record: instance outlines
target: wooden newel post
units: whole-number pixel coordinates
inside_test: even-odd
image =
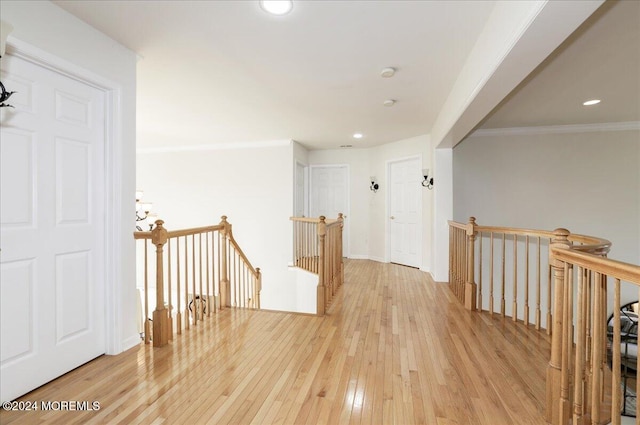
[[[552,324],[546,323],[552,328],[551,355],[547,369],[546,386],[546,407],[545,412],[546,420],[553,424],[564,424],[568,423],[571,411],[571,403],[566,397],[562,400],[562,367],[563,345],[563,322],[565,283],[564,262],[556,259],[553,253],[553,248],[567,249],[572,245],[568,238],[570,233],[567,229],[559,228],[554,231],[554,236],[551,241],[549,252],[549,262],[554,290]],[[565,356],[570,354],[565,352]]]
[[[319,240],[319,256],[318,273],[317,302],[317,315],[322,317],[325,313],[325,274],[325,246],[326,226],[326,216],[320,216],[317,226],[317,232]]]
[[[230,283],[228,277],[228,251],[227,249],[228,245],[230,225],[227,221],[227,216],[223,215],[220,223],[223,227],[220,232],[222,236],[221,253],[220,251],[221,261],[220,280],[219,284],[220,296],[220,308],[230,307]]]
[[[344,283],[344,264],[343,257],[344,259],[343,244],[344,218],[343,213],[338,213],[338,221],[340,222],[339,239],[338,243],[339,257],[340,264],[339,279],[338,286],[342,286]]]
[[[159,347],[168,344],[171,323],[164,300],[163,246],[167,241],[167,230],[163,227],[164,221],[158,220],[155,222],[156,226],[151,233],[151,241],[156,247],[156,307],[153,313],[153,347]]]
[[[262,308],[260,306],[260,295],[262,287],[262,279],[261,270],[258,266],[256,269],[256,285],[255,289],[256,293],[256,308],[258,309]]]
[[[476,217],[470,217],[466,232],[468,240],[467,247],[468,245],[467,262],[467,273],[465,287],[465,308],[472,311],[476,310],[476,284],[474,279],[475,265],[475,258],[474,254],[475,240],[477,233],[475,229],[476,221]]]

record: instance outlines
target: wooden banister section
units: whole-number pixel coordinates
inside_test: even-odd
[[[165,228],[163,220],[157,220],[155,228],[148,232],[134,232],[134,237],[143,248],[144,313],[144,340],[147,344],[153,341],[154,348],[164,346],[173,338],[173,329],[179,334],[193,326],[216,310],[229,307],[244,308],[260,308],[260,294],[262,283],[262,277],[260,269],[253,266],[233,236],[232,226],[223,215],[221,221],[216,225],[170,231]],[[155,297],[151,298],[149,282],[155,282]],[[151,316],[149,310],[150,301],[155,301],[155,308]],[[155,256],[150,258],[149,247],[155,247]]]
[[[640,266],[626,263],[607,258],[611,245],[610,241],[597,237],[572,234],[569,230],[561,228],[552,231],[478,225],[472,216],[468,223],[450,222],[449,283],[451,290],[468,310],[487,310],[491,314],[497,313],[529,326],[532,322],[537,329],[551,334],[551,350],[546,379],[546,420],[553,425],[575,424],[620,424],[622,396],[621,383],[621,359],[630,360],[622,353],[621,296],[622,288],[640,298]],[[636,370],[640,369],[637,355],[633,360]],[[636,395],[640,389],[640,380],[636,380]],[[630,336],[638,347],[637,334]]]
[[[337,219],[328,219],[322,215],[318,218],[296,217],[289,217],[293,224],[294,244],[294,254],[293,265],[318,275],[317,300],[316,314],[320,316],[324,315],[326,310],[337,291],[344,282],[343,245],[343,234],[344,218],[341,212]]]

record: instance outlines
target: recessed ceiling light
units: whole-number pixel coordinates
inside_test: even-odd
[[[590,106],[595,105],[601,102],[601,100],[597,99],[592,99],[594,100],[590,100],[583,102],[584,107],[585,106]]]
[[[388,99],[383,102],[383,105],[388,107],[393,106],[396,102],[397,101],[392,99]]]
[[[354,133],[352,138],[359,139],[363,138],[363,134],[361,133]]]
[[[395,74],[396,70],[395,68],[391,67],[387,67],[383,69],[382,68],[381,75],[384,78],[388,78],[392,77]]]
[[[262,9],[271,14],[276,15],[284,15],[288,13],[292,10],[293,4],[292,0],[260,0],[260,5]]]

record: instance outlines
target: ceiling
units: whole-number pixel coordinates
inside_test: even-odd
[[[170,147],[294,139],[311,149],[326,149],[348,144],[358,147],[369,147],[429,133],[465,61],[492,10],[494,1],[295,1],[292,13],[278,17],[266,14],[255,1],[64,1],[54,2],[138,54],[137,148]],[[640,1],[607,2],[490,114],[481,128],[513,127],[597,122],[640,121]],[[592,96],[602,98],[602,104],[587,110],[580,104]],[[389,66],[397,68],[394,78],[381,78],[380,71]],[[398,100],[393,107],[382,106],[385,99]],[[351,137],[356,131],[365,134],[359,141]]]
[[[489,114],[480,127],[486,129],[561,125],[608,123],[640,121],[640,1],[608,1],[588,19]],[[600,99],[601,103],[587,108],[581,104],[589,99]]]

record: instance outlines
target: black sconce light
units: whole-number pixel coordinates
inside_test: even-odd
[[[370,190],[374,192],[375,193],[379,189],[379,185],[380,184],[376,183],[376,178],[375,176],[371,176],[370,179],[371,181]]]
[[[4,21],[0,21],[0,59],[5,55],[6,43],[7,38],[9,34],[13,29],[12,25]],[[4,103],[16,92],[10,91],[12,92],[7,91],[0,80],[0,107],[13,107],[12,105]]]
[[[423,177],[422,186],[428,188],[426,189],[432,190],[434,181],[433,177],[429,177],[429,169],[423,169]]]

